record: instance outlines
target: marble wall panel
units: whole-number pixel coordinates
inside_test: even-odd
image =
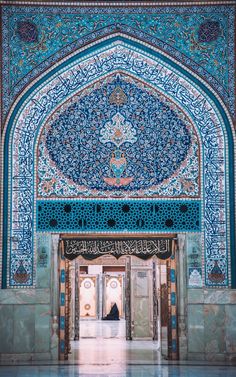
[[[229,293],[230,299],[230,303],[236,305],[236,289],[232,290],[230,290],[229,292],[230,294]]]
[[[196,288],[198,289],[188,289],[188,303],[191,304],[203,304],[204,302],[204,293],[203,289]]]
[[[225,320],[226,328],[226,349],[227,353],[232,353],[236,354],[236,305],[227,305],[225,307],[226,322]],[[236,300],[235,303],[236,304]]]
[[[17,363],[20,359],[20,362],[27,362],[38,361],[43,360],[41,361],[51,360],[51,354],[49,353],[35,353],[31,352],[33,353],[3,353],[1,354],[0,352],[0,361],[3,361],[5,364],[6,362]],[[32,377],[32,374],[30,373],[28,374],[24,374],[24,377]],[[8,375],[4,375],[4,377],[13,377],[12,373]]]
[[[225,339],[226,334],[225,333],[225,305],[213,305],[209,304],[204,306],[204,311],[205,341],[205,353],[207,354],[211,353],[216,354],[222,354],[226,352]]]
[[[13,305],[4,306],[6,305],[0,305],[0,353],[5,352],[10,352],[12,351],[13,339],[13,318],[12,313],[13,315]]]
[[[188,325],[187,338],[188,350],[187,359],[192,360],[223,361],[236,361],[236,290],[230,289],[196,289],[192,288],[187,290],[187,319]],[[203,313],[202,318],[199,318],[199,309],[201,306]],[[202,330],[197,330],[198,325],[205,330],[202,336]],[[199,337],[202,340],[199,347]]]
[[[51,325],[51,315],[50,306],[48,305],[37,305],[35,308],[35,352],[46,352],[50,350],[50,345]]]
[[[189,305],[188,308],[188,352],[201,352],[204,348],[204,306],[201,304],[198,304],[194,305]]]
[[[152,334],[150,326],[150,314],[149,310],[148,299],[145,298],[139,299],[136,298],[134,304],[134,322],[133,333],[132,335],[134,339],[139,339],[152,338]]]
[[[230,303],[230,299],[231,293],[230,295],[230,290],[204,290],[204,303],[207,304],[217,304],[221,305]]]
[[[188,303],[191,304],[199,303],[210,304],[217,304],[221,305],[228,304],[236,304],[236,290],[230,289],[200,289],[192,288],[187,290],[188,292]]]
[[[3,305],[29,304],[45,304],[50,303],[50,289],[48,288],[46,289],[16,289],[12,290],[8,289],[6,290],[4,289],[0,290],[0,304]]]
[[[205,355],[202,351],[202,353],[198,352],[188,352],[187,356],[187,360],[196,361],[204,361],[205,359]]]
[[[13,347],[12,351],[15,353],[23,353],[34,352],[35,336],[35,305],[16,305],[14,308],[14,336]]]

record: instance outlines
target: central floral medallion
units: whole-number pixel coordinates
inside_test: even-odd
[[[191,197],[199,195],[199,153],[198,140],[193,127],[184,113],[173,103],[164,96],[145,84],[124,74],[112,74],[106,78],[90,86],[64,104],[50,118],[39,139],[38,150],[38,197],[136,197],[165,196],[174,197],[187,195]]]
[[[136,133],[135,129],[130,122],[126,121],[124,117],[118,112],[112,117],[112,121],[108,121],[105,125],[101,130],[101,134],[100,141],[105,144],[106,143],[113,143],[117,148],[112,152],[112,156],[110,160],[110,167],[115,177],[102,177],[107,184],[115,186],[124,186],[129,184],[133,179],[133,177],[128,177],[122,178],[122,174],[125,172],[127,164],[127,160],[125,156],[125,152],[120,148],[124,143],[129,143],[134,144],[137,140]]]

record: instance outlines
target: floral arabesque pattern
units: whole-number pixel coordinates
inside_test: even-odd
[[[41,197],[64,196],[66,192],[70,196],[104,196],[136,196],[163,195],[163,191],[170,196],[199,196],[199,181],[198,142],[192,127],[184,121],[181,112],[166,103],[162,102],[155,91],[142,87],[138,82],[126,76],[118,77],[114,76],[102,84],[98,83],[91,89],[89,94],[79,96],[62,109],[50,120],[48,125],[43,132],[39,145],[38,172],[39,181],[38,194]],[[113,178],[113,174],[110,168],[110,158],[115,149],[115,144],[125,156],[127,164],[123,178],[132,178],[131,182],[117,188],[107,183],[107,178]],[[118,110],[125,122],[126,139],[118,143],[108,139],[108,135],[116,125],[110,121],[117,117]],[[109,102],[110,97],[116,90],[118,84],[126,95],[127,101],[121,105]]]

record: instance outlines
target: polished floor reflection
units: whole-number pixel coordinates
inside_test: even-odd
[[[110,364],[115,372],[119,373],[123,370],[123,366],[130,363],[159,363],[161,359],[159,349],[159,342],[149,341],[126,341],[125,334],[125,320],[115,321],[108,321],[80,320],[80,340],[75,342],[71,342],[71,351],[70,360],[78,362],[81,366],[85,365],[106,365]]]
[[[218,366],[175,365],[150,365],[146,366],[140,365],[139,366],[133,365],[124,367],[123,371],[117,372],[110,366],[90,366],[89,368],[85,368],[78,365],[68,365],[46,366],[40,365],[42,366],[4,366],[0,367],[0,377],[223,377],[236,377],[236,367]]]
[[[223,377],[236,377],[236,366],[227,366],[217,363],[209,365],[203,362],[176,362],[172,363],[162,359],[160,353],[158,342],[148,341],[125,341],[125,320],[115,322],[105,321],[86,321],[80,322],[80,340],[76,342],[71,342],[72,347],[69,362],[41,362],[23,363],[20,365],[4,365],[0,366],[0,377]]]
[[[126,327],[125,329],[126,324],[125,320],[122,319],[118,321],[114,321],[92,320],[80,320],[80,337],[83,341],[84,338],[118,338],[126,340],[125,339],[126,335],[125,330],[126,332]]]

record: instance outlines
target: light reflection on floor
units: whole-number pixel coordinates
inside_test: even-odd
[[[27,366],[0,366],[0,377],[223,377],[236,377],[236,367],[224,366],[210,366],[188,365],[133,365],[124,367],[123,371],[118,372],[113,370],[112,366],[90,366],[89,368],[85,369],[78,365],[59,365],[45,366],[41,365],[37,366]]]
[[[209,365],[203,362],[176,362],[172,363],[161,359],[158,342],[146,341],[137,341],[127,342],[125,339],[125,321],[116,322],[88,321],[81,322],[80,332],[81,338],[79,342],[72,342],[72,350],[70,358],[66,364],[55,362],[41,362],[23,363],[23,365],[5,365],[0,366],[0,377],[223,377],[236,377],[236,366],[225,366],[217,363]]]
[[[91,365],[111,365],[114,371],[119,372],[123,370],[123,366],[130,363],[159,363],[161,359],[159,349],[159,342],[149,341],[126,341],[125,336],[125,320],[115,321],[80,321],[80,340],[75,342],[71,342],[71,350],[70,361],[78,361],[81,367]]]

